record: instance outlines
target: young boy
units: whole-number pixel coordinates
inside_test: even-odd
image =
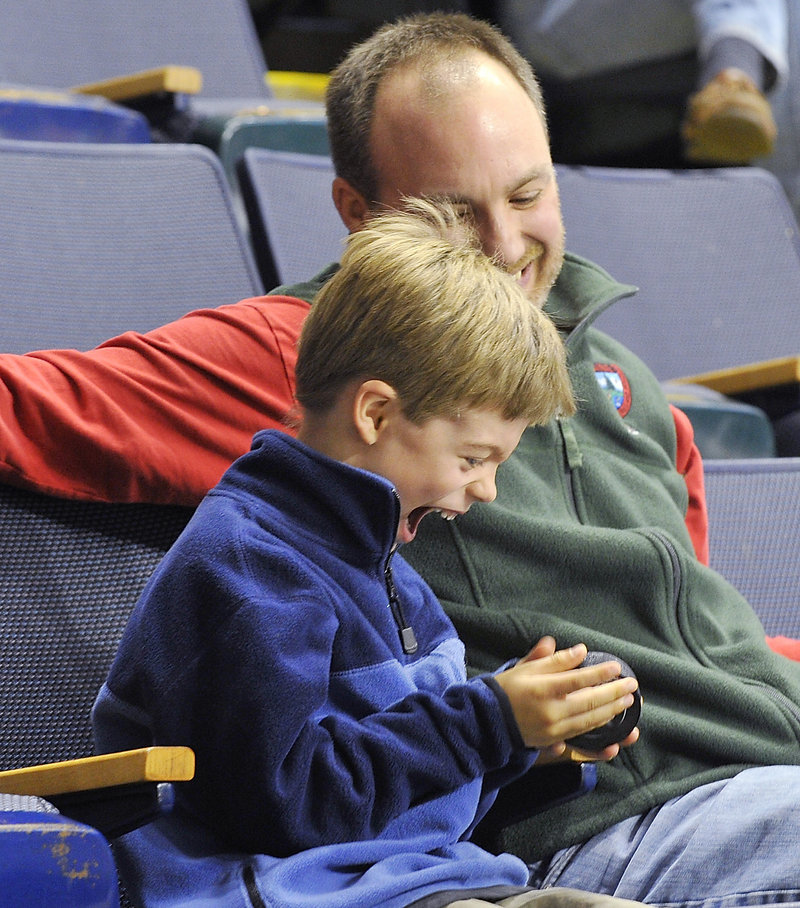
[[[297,397],[302,420],[297,440],[275,430],[256,434],[252,449],[228,470],[159,567],[136,607],[92,716],[100,752],[157,743],[185,743],[196,750],[197,777],[178,788],[172,814],[120,840],[118,854],[122,876],[142,905],[289,906],[435,908],[472,898],[527,904],[528,867],[512,855],[490,855],[468,841],[470,831],[492,803],[498,786],[530,769],[541,750],[559,756],[566,738],[603,724],[632,703],[633,679],[614,679],[620,667],[611,662],[581,670],[583,645],[555,653],[553,640],[544,639],[521,661],[493,676],[466,680],[462,645],[430,589],[396,552],[431,511],[451,521],[477,501],[493,500],[495,469],[513,452],[525,427],[574,410],[560,339],[547,317],[529,303],[515,282],[475,248],[454,213],[420,201],[407,213],[388,213],[351,237],[340,271],[323,289],[303,329],[297,368]],[[615,744],[597,756],[609,760],[619,749]]]

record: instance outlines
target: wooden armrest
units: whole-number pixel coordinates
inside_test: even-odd
[[[25,86],[2,86],[0,90],[0,100],[15,101],[31,101],[43,103],[53,103],[64,104],[72,101],[74,104],[74,97],[70,92],[51,89],[42,89]]]
[[[190,748],[181,746],[155,746],[139,749],[17,769],[0,772],[0,793],[46,796],[141,782],[160,782],[187,781],[194,776],[194,753]]]
[[[705,386],[724,394],[733,395],[783,385],[800,382],[800,356],[793,356],[759,362],[675,379],[677,383],[697,384]]]
[[[78,93],[102,96],[112,101],[127,101],[158,93],[167,93],[198,94],[202,87],[202,74],[197,68],[185,66],[171,65],[121,76],[99,82],[75,86],[71,90]]]

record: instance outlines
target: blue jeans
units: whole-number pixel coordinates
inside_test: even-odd
[[[701,56],[720,37],[739,37],[754,45],[775,68],[781,85],[787,76],[787,3],[797,0],[638,0],[634,3],[629,0],[496,0],[495,6],[499,23],[518,48],[542,74],[567,80],[679,56],[696,49]]]
[[[767,905],[800,906],[800,766],[777,766],[745,770],[729,780],[705,785],[646,814],[623,821],[585,843],[559,852],[547,867],[536,866],[543,889],[552,886],[571,887],[674,908],[730,908]]]

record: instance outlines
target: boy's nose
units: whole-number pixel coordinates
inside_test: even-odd
[[[495,500],[497,492],[494,475],[488,474],[470,484],[469,489],[471,495],[477,500],[485,503],[489,503]]]

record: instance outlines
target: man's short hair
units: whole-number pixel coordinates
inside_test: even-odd
[[[298,404],[314,413],[331,409],[339,393],[352,380],[383,379],[396,390],[406,417],[418,423],[432,417],[454,418],[465,408],[495,409],[508,419],[526,418],[531,424],[547,422],[555,415],[575,412],[562,342],[550,319],[528,299],[515,280],[477,247],[472,228],[461,220],[451,205],[408,199],[406,211],[392,211],[377,215],[362,229],[350,235],[339,270],[319,292],[301,333],[296,374]]]
[[[411,16],[383,26],[369,38],[354,47],[332,73],[326,95],[326,106],[331,152],[336,173],[345,179],[371,203],[377,201],[378,177],[371,158],[370,137],[377,91],[382,80],[398,66],[419,62],[427,69],[437,62],[456,59],[478,50],[503,64],[523,87],[537,109],[546,131],[545,107],[541,90],[531,66],[502,33],[492,25],[463,14],[431,13]]]

